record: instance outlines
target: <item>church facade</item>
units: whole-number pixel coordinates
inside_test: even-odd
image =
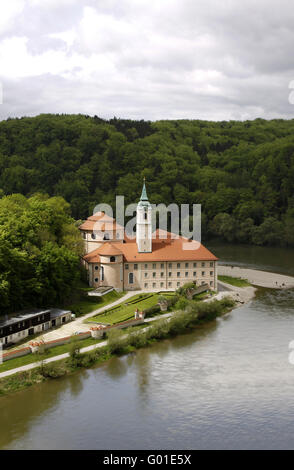
[[[152,234],[152,207],[148,199],[144,181],[141,197],[137,206],[136,223],[136,239],[129,239],[125,234],[124,227],[103,212],[98,212],[91,216],[79,227],[84,241],[86,254],[82,259],[88,273],[89,285],[95,288],[100,287],[113,287],[118,291],[126,290],[165,291],[175,290],[188,282],[192,282],[197,286],[205,285],[212,290],[217,290],[217,258],[207,249],[203,245],[180,236],[175,239],[170,232],[162,232],[159,228]]]

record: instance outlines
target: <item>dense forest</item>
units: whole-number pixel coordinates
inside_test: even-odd
[[[60,306],[71,297],[71,290],[77,286],[81,278],[80,255],[83,250],[82,241],[74,220],[70,217],[70,206],[62,197],[49,197],[40,193],[28,198],[18,193],[0,198],[0,314],[16,311],[31,306]]]
[[[113,119],[107,121],[99,118],[80,115],[41,115],[33,118],[9,119],[0,123],[0,194],[7,195],[18,193],[30,197],[36,193],[63,197],[70,205],[72,218],[83,219],[90,215],[95,205],[103,201],[114,205],[115,195],[124,195],[126,204],[137,201],[141,190],[143,176],[147,178],[149,199],[154,203],[197,203],[202,205],[202,228],[203,238],[216,237],[232,242],[251,243],[261,245],[294,245],[294,120],[267,120],[216,122],[192,120],[160,121],[156,122]]]

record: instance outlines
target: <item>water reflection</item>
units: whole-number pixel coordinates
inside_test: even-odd
[[[229,314],[191,333],[157,343],[150,347],[124,357],[112,359],[106,363],[85,371],[80,371],[71,376],[37,385],[17,394],[0,399],[1,426],[0,435],[0,448],[8,448],[129,449],[147,448],[185,449],[230,448],[293,448],[294,430],[294,367],[288,363],[289,341],[294,339],[294,289],[287,291],[273,291],[262,288],[252,303],[240,307]]]

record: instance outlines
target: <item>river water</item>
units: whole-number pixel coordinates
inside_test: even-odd
[[[117,358],[95,368],[78,372],[73,376],[47,382],[10,396],[0,398],[0,448],[9,449],[233,449],[294,449],[294,366],[289,363],[289,342],[294,339],[294,290],[277,291],[261,289],[255,299],[214,322],[192,333],[158,343],[152,347],[123,358]],[[288,250],[247,247],[232,247],[219,245],[211,248],[224,261],[294,275],[294,250]]]

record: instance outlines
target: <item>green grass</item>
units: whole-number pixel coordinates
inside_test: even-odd
[[[157,304],[158,297],[163,294],[157,293],[153,293],[149,294],[139,294],[127,299],[125,303],[124,302],[115,307],[95,316],[88,319],[84,322],[95,322],[102,323],[113,324],[125,321],[134,318],[134,314],[137,307],[139,311],[141,311]],[[139,300],[141,296],[143,298]]]
[[[0,372],[4,372],[12,369],[36,362],[49,358],[63,354],[69,351],[71,343],[68,343],[63,345],[57,346],[53,348],[48,349],[44,355],[34,354],[29,354],[26,356],[21,357],[9,360],[0,365]],[[81,340],[77,337],[81,343],[82,348],[95,344],[105,340],[99,339],[88,338]]]
[[[241,287],[246,287],[252,285],[245,279],[243,279],[236,277],[227,276],[223,275],[219,275],[217,279],[221,281],[230,284],[234,286]]]
[[[67,305],[67,308],[73,312],[77,317],[83,315],[90,313],[95,310],[103,307],[119,299],[125,295],[125,292],[117,292],[114,290],[100,297],[92,296],[84,296],[74,303]]]

